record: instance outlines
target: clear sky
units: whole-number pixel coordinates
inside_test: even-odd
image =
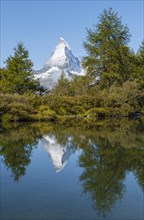
[[[144,0],[117,0],[109,1],[111,0],[79,1],[54,1],[56,0],[51,1],[47,0],[43,1],[31,1],[27,0],[23,1],[15,1],[1,0],[1,62],[1,66],[4,66],[3,62],[7,59],[8,56],[13,54],[13,49],[17,44],[19,42],[23,42],[26,49],[28,49],[30,58],[33,61],[35,70],[42,68],[43,64],[48,57],[60,37],[63,37],[69,44],[75,56],[80,57],[84,56],[85,52],[82,46],[82,42],[85,38],[86,32],[86,28],[91,28],[93,24],[97,24],[98,17],[103,10],[112,7],[114,11],[118,12],[118,15],[122,17],[123,24],[127,24],[132,35],[129,46],[137,51],[144,37]]]

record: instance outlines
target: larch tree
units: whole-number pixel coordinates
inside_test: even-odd
[[[104,10],[100,16],[97,24],[93,26],[93,29],[87,29],[86,39],[83,43],[83,46],[86,51],[87,55],[83,59],[82,64],[86,71],[88,75],[92,76],[95,79],[99,79],[99,83],[104,87],[108,87],[116,81],[117,83],[121,84],[129,78],[130,70],[130,49],[128,45],[130,39],[130,35],[129,30],[127,26],[122,24],[121,17],[118,17],[118,14],[112,10],[112,8],[107,9],[109,10]]]
[[[138,51],[137,56],[137,63],[136,74],[136,78],[143,89],[144,87],[144,40],[143,40]]]

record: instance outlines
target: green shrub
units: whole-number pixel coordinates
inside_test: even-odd
[[[9,104],[9,111],[12,116],[13,116],[15,122],[16,121],[28,121],[32,119],[33,108],[29,105],[25,105],[24,103],[14,103],[16,102]]]
[[[109,108],[108,115],[108,116],[113,117],[128,117],[133,113],[135,112],[133,106],[132,108],[129,104],[125,103],[120,107],[119,108],[117,107],[113,108]]]
[[[86,117],[96,119],[105,117],[107,113],[107,109],[103,108],[93,108],[89,110],[85,113]]]
[[[7,113],[6,113],[2,115],[1,118],[2,122],[8,122],[13,121],[13,116],[11,114]]]
[[[57,114],[62,116],[63,115],[67,115],[67,112],[65,108],[61,106],[61,108],[60,106],[57,110]]]
[[[56,121],[57,119],[57,115],[53,110],[46,108],[48,109],[43,109],[42,111],[41,107],[38,112],[38,113],[33,116],[33,119],[41,121]]]

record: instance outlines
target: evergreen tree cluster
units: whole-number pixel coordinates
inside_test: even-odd
[[[70,116],[80,116],[85,117],[89,120],[101,117],[128,117],[134,115],[135,113],[144,114],[144,40],[141,44],[137,53],[134,52],[129,46],[130,39],[131,35],[127,26],[122,24],[122,19],[110,7],[108,10],[104,10],[99,16],[97,24],[90,29],[87,29],[85,42],[83,42],[83,46],[86,51],[86,55],[82,60],[82,65],[85,70],[85,76],[74,76],[71,81],[65,78],[64,73],[61,76],[56,86],[50,91],[43,93],[43,89],[40,87],[39,82],[33,79],[33,72],[32,68],[33,64],[29,58],[28,52],[20,42],[14,50],[14,55],[9,57],[6,61],[6,67],[0,69],[0,94],[1,98],[0,109],[0,120],[58,120],[65,121],[63,117]],[[28,108],[24,105],[25,101],[28,103]],[[15,94],[12,98],[10,94]]]

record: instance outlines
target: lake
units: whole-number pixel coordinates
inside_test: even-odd
[[[112,219],[117,220],[142,220],[144,217],[144,124],[139,120],[130,120],[124,119],[122,120],[100,121],[96,122],[91,125],[86,124],[82,126],[78,123],[73,125],[65,126],[55,125],[47,123],[27,123],[11,125],[7,124],[1,126],[0,132],[1,178],[0,205],[1,210],[0,214],[1,220],[98,220],[103,219],[108,220]]]

